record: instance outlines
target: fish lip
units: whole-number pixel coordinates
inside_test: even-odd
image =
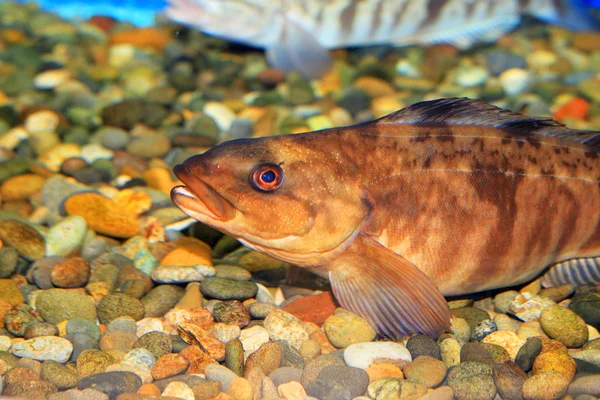
[[[235,214],[235,209],[232,204],[209,185],[200,178],[191,173],[184,164],[179,164],[174,167],[174,172],[177,177],[185,186],[180,185],[174,187],[171,191],[171,198],[174,203],[184,211],[189,210],[203,215],[211,219],[224,221],[232,219]]]

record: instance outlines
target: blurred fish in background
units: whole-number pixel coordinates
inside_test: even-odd
[[[597,0],[375,0],[171,0],[166,14],[175,21],[196,27],[206,33],[253,46],[265,48],[269,62],[275,67],[286,71],[295,70],[310,78],[320,77],[331,68],[331,57],[328,50],[337,48],[389,44],[396,46],[416,44],[449,43],[463,49],[479,42],[492,42],[518,25],[523,15],[529,15],[544,21],[562,25],[573,30],[597,30],[600,24],[592,9],[599,6]]]
[[[38,4],[46,10],[55,12],[66,18],[88,18],[95,15],[105,15],[140,26],[152,25],[157,12],[166,11],[167,16],[176,22],[196,28],[208,34],[251,46],[265,49],[268,60],[272,66],[287,71],[296,70],[308,78],[316,78],[324,75],[333,65],[329,49],[387,44],[394,46],[419,45],[446,43],[464,49],[480,42],[491,42],[518,26],[523,15],[529,15],[546,22],[560,25],[572,30],[600,30],[599,8],[600,0],[294,0],[103,0],[83,3],[79,0],[39,0]]]

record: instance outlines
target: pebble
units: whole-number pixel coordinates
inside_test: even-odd
[[[60,390],[70,389],[76,386],[79,381],[79,377],[76,371],[74,371],[66,366],[54,361],[45,361],[41,367],[41,378],[50,382]]]
[[[258,290],[257,286],[252,282],[239,281],[214,277],[210,277],[203,280],[200,286],[201,293],[208,297],[223,300],[235,299],[236,300],[245,300],[255,296]]]
[[[117,294],[110,294],[102,298],[99,302],[97,307],[98,311],[98,318],[101,323],[106,324],[119,317],[128,316],[137,321],[144,317],[145,311],[143,304],[138,300],[125,294],[115,293]]]
[[[542,348],[542,341],[537,338],[529,338],[525,343],[519,350],[515,358],[515,362],[523,371],[528,372],[532,369],[535,359],[539,354]]]
[[[303,321],[307,322],[311,322],[321,326],[329,316],[331,316],[337,308],[332,294],[329,290],[320,294],[306,296],[293,301],[289,303],[285,306],[284,310],[294,315]]]
[[[502,347],[507,350],[510,356],[513,361],[515,359],[518,351],[524,343],[524,340],[519,337],[515,332],[509,331],[495,331],[486,336],[482,341],[484,343],[496,344]]]
[[[581,376],[576,379],[569,385],[568,392],[571,396],[576,396],[584,394],[591,395],[596,397],[600,397],[600,374],[594,375]]]
[[[496,323],[492,319],[482,321],[475,326],[471,333],[471,340],[480,341],[484,339],[487,335],[498,330]]]
[[[179,382],[175,381],[169,383],[163,391],[162,396],[188,400],[194,400],[195,398],[194,393],[190,387],[183,382]]]
[[[228,390],[230,383],[238,377],[234,372],[227,368],[218,364],[211,364],[206,366],[204,373],[207,380],[211,381],[217,381],[221,383],[223,392]]]
[[[234,280],[245,281],[249,281],[252,277],[251,273],[247,270],[239,266],[223,264],[215,265],[215,277],[220,278]]]
[[[252,303],[247,307],[248,311],[253,319],[263,319],[267,317],[270,313],[276,309],[276,306],[268,303],[264,303],[259,301],[255,301],[257,302]]]
[[[282,351],[280,347],[277,343],[269,342],[262,345],[254,352],[248,356],[245,365],[246,370],[249,371],[257,367],[261,369],[265,375],[268,375],[280,366],[282,357]]]
[[[600,330],[600,294],[591,292],[587,292],[574,296],[569,304],[569,309],[573,310],[578,315],[588,324]]]
[[[282,310],[278,309],[268,315],[264,322],[263,326],[267,330],[272,341],[282,340],[288,343],[297,350],[303,342],[309,339],[309,330],[307,325],[302,321],[290,314]]]
[[[0,195],[3,201],[11,201],[26,200],[30,198],[34,195],[40,192],[46,180],[41,176],[33,174],[22,174],[10,178],[4,181],[0,186]]]
[[[529,322],[538,320],[542,311],[547,308],[555,305],[555,302],[547,298],[532,294],[528,292],[524,292],[515,297],[513,301],[509,304],[508,311],[514,315],[522,321]]]
[[[87,296],[79,292],[66,289],[49,289],[39,293],[36,298],[36,308],[45,321],[52,324],[57,324],[63,321],[74,318],[78,318],[93,321],[97,320],[97,315],[96,308],[93,301]]]
[[[245,306],[239,300],[228,300],[214,305],[213,314],[216,322],[220,322],[233,325],[236,325],[242,328],[248,325],[251,320],[250,314]]]
[[[237,325],[221,323],[216,323],[208,329],[209,334],[217,339],[223,343],[227,344],[231,341],[239,338],[241,334],[241,328]]]
[[[528,87],[531,83],[531,76],[530,72],[524,69],[518,68],[511,68],[501,73],[499,77],[500,84],[507,95],[511,96],[515,96],[520,94],[527,90]]]
[[[9,279],[0,279],[0,300],[10,305],[10,308],[17,306],[25,300],[23,295],[14,281]]]
[[[369,384],[367,392],[370,398],[376,400],[383,400],[392,398],[401,399],[408,398],[407,394],[417,398],[426,394],[428,389],[423,385],[402,380],[395,378],[381,378]]]
[[[525,400],[530,400],[545,399],[552,400],[561,398],[567,391],[569,383],[569,379],[560,373],[553,371],[550,371],[534,375],[523,383],[522,393]]]
[[[112,200],[100,194],[91,192],[72,195],[66,199],[63,206],[65,211],[68,215],[78,215],[84,218],[89,228],[98,233],[114,237],[123,238],[127,238],[135,235],[139,233],[139,228],[136,219],[129,214],[125,212]]]
[[[82,390],[92,388],[107,395],[112,399],[116,398],[120,393],[136,392],[142,384],[141,378],[133,372],[123,371],[114,371],[112,372],[105,372],[86,377],[80,380],[77,386],[77,389]]]
[[[419,356],[403,368],[404,375],[409,382],[418,383],[422,384],[429,388],[433,388],[436,387],[442,383],[446,376],[447,369],[444,363],[438,359],[428,356]]]
[[[508,308],[510,304],[515,298],[520,293],[514,290],[510,290],[500,293],[494,297],[493,301],[494,305],[494,310],[500,313],[504,313],[504,314],[508,312]]]
[[[413,360],[421,356],[429,356],[434,358],[440,360],[442,359],[441,354],[441,349],[439,344],[428,336],[418,334],[410,337],[406,343],[406,347],[409,351]]]
[[[31,339],[13,343],[11,350],[12,354],[18,357],[25,357],[37,360],[44,361],[48,360],[55,361],[59,363],[65,363],[68,361],[73,349],[72,343],[66,339],[53,336],[41,336]]]
[[[45,248],[46,256],[61,256],[65,257],[80,249],[83,244],[87,231],[87,224],[84,218],[78,215],[73,215],[67,217],[50,227],[46,236]]]
[[[345,348],[354,343],[369,342],[375,339],[377,333],[366,320],[354,313],[339,307],[333,314],[324,321],[323,328],[330,342],[336,347],[341,348]]]
[[[246,355],[250,354],[257,350],[261,345],[269,341],[270,335],[268,331],[264,327],[260,326],[253,326],[242,330],[241,331],[239,339],[243,346]]]
[[[520,369],[518,365],[509,361],[495,366],[493,368],[493,381],[501,398],[506,399],[522,399],[522,389],[523,385],[528,378],[528,376]]]
[[[295,381],[290,382],[279,385],[277,389],[280,396],[287,400],[303,400],[308,396],[304,388],[300,383]]]
[[[473,361],[468,361],[458,365],[448,371],[447,383],[454,391],[454,395],[457,400],[476,399],[486,399],[493,400],[497,392],[493,379],[491,367],[485,364]]]
[[[50,275],[53,284],[60,288],[74,288],[83,287],[88,281],[90,274],[90,267],[87,261],[80,257],[75,257],[58,262],[53,266]]]
[[[481,85],[485,83],[489,79],[489,74],[488,70],[482,67],[476,66],[472,66],[468,67],[462,67],[456,70],[454,78],[457,84],[462,87],[469,88]]]
[[[588,340],[588,330],[585,321],[570,309],[559,306],[553,306],[544,310],[540,316],[540,323],[545,333],[551,338],[558,340],[566,346],[571,348],[582,347]]]
[[[397,361],[402,361],[411,362],[412,358],[408,349],[404,346],[398,343],[390,342],[366,342],[364,343],[358,343],[348,346],[344,351],[344,360],[348,366],[364,369],[366,370],[370,365],[378,359],[383,359]]]
[[[155,356],[155,358],[159,358],[163,355],[168,353],[172,351],[172,344],[169,336],[162,332],[152,331],[140,337],[134,344],[134,348],[143,348],[147,350]]]
[[[15,220],[3,220],[0,226],[0,239],[6,246],[13,247],[18,251],[19,255],[31,261],[38,260],[44,257],[45,253],[45,247],[44,238],[32,227],[22,222]]]

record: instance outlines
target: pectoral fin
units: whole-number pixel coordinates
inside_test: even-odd
[[[329,277],[334,293],[340,304],[365,318],[374,326],[380,335],[392,338],[419,332],[436,338],[442,331],[449,329],[451,316],[446,301],[431,279],[410,262],[369,237],[360,235],[344,253],[328,265]]]
[[[328,50],[319,43],[312,33],[292,21],[287,20],[277,41],[266,49],[267,58],[271,65],[282,70],[287,71],[294,70],[300,72],[305,78],[312,79],[318,78],[326,74],[332,68],[332,58]]]

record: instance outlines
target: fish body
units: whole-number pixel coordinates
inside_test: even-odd
[[[548,283],[600,283],[600,133],[572,131],[553,121],[521,116],[480,102],[466,99],[443,99],[417,104],[373,122],[303,134],[227,142],[185,161],[174,170],[185,186],[173,188],[172,199],[187,214],[232,235],[250,247],[328,278],[340,303],[368,319],[382,335],[394,337],[419,331],[433,336],[449,326],[450,316],[442,295],[458,295],[519,284],[536,277],[550,265],[555,272]]]
[[[323,0],[275,0],[266,2],[257,0],[171,0],[166,14],[176,21],[197,27],[207,33],[266,49],[268,59],[274,66],[286,70],[297,70],[309,77],[321,76],[330,66],[331,59],[327,50],[335,48],[387,44],[402,46],[413,44],[448,43],[463,48],[469,47],[476,42],[492,41],[517,26],[523,15],[530,15],[543,20],[564,25],[575,30],[596,29],[600,25],[591,12],[592,5],[582,0]]]

